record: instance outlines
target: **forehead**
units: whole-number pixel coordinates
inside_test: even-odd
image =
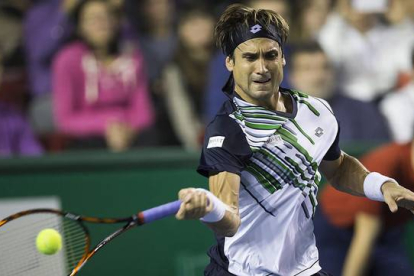
[[[103,2],[95,1],[91,1],[93,2],[86,3],[81,11],[83,15],[87,15],[92,14],[97,12],[106,11],[107,7],[107,5]]]
[[[261,51],[265,52],[276,49],[276,50],[280,50],[280,46],[279,43],[274,40],[267,38],[255,38],[246,41],[240,44],[236,49],[236,51],[243,52],[261,52]]]
[[[294,55],[293,60],[293,62],[298,63],[309,63],[321,62],[325,63],[328,62],[328,59],[326,55],[322,52],[302,52]]]

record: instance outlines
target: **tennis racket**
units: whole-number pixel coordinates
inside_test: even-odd
[[[87,217],[52,209],[34,209],[20,212],[10,216],[0,221],[0,275],[5,275],[9,276],[16,275],[44,276],[51,275],[55,276],[62,275],[67,275],[71,276],[76,275],[89,259],[100,249],[115,238],[133,227],[138,226],[176,214],[182,201],[178,200],[137,213],[139,214],[124,218],[101,218]],[[36,248],[36,238],[40,231],[47,228],[51,228],[59,232],[62,237],[62,247],[60,251],[52,255],[45,255],[39,252]],[[91,238],[85,222],[90,223],[110,224],[123,223],[123,226],[108,236],[91,249]]]

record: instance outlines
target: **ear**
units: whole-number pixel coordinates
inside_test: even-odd
[[[285,66],[286,64],[286,60],[283,56],[282,61],[282,65]]]
[[[228,71],[232,72],[234,67],[234,60],[228,56],[226,58],[225,64]]]

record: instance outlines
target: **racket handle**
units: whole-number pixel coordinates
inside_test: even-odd
[[[181,203],[181,199],[176,201],[165,204],[140,212],[138,216],[141,218],[143,224],[149,223],[169,216],[175,215],[178,211],[180,207]]]

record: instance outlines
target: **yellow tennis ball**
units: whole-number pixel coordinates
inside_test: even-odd
[[[56,253],[61,249],[62,245],[62,239],[60,234],[54,229],[49,228],[43,230],[38,233],[36,240],[36,247],[38,251],[42,253],[47,255],[51,255]]]

